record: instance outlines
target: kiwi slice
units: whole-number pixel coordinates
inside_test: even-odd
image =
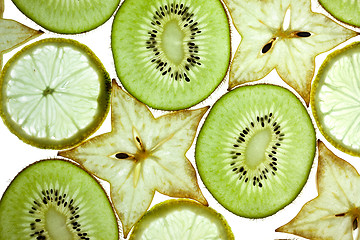
[[[58,38],[54,39],[50,38],[36,42],[24,48],[10,59],[5,66],[0,76],[0,114],[8,128],[23,141],[34,146],[41,148],[61,149],[75,145],[82,141],[94,132],[98,128],[105,118],[109,109],[111,82],[109,76],[101,62],[88,47],[74,40]]]
[[[198,137],[195,152],[196,162],[200,176],[206,186],[211,193],[225,208],[238,215],[250,218],[259,218],[268,216],[278,211],[294,200],[303,187],[307,179],[314,159],[316,146],[316,139],[314,127],[306,109],[294,94],[284,88],[277,86],[261,84],[257,85],[240,87],[228,93],[219,99],[212,108],[201,129]]]
[[[323,136],[334,146],[340,150],[354,156],[360,156],[360,146],[358,130],[360,128],[359,113],[360,115],[359,104],[360,80],[359,81],[360,53],[360,42],[355,42],[342,49],[335,51],[327,57],[320,68],[312,86],[311,97],[311,104],[314,117],[318,127]]]
[[[219,0],[198,0],[194,1],[184,0],[171,0],[167,1],[157,0],[126,0],[121,6],[115,17],[112,32],[112,48],[117,74],[124,87],[134,96],[142,102],[156,109],[171,110],[183,109],[195,105],[210,95],[222,81],[227,71],[230,58],[230,33],[228,19],[223,6]]]
[[[102,239],[113,240],[118,239],[118,228],[116,216],[106,194],[99,183],[90,175],[86,171],[67,161],[57,159],[38,161],[29,166],[19,173],[11,183],[2,197],[0,203],[0,240],[24,239],[49,240]]]
[[[41,26],[51,31],[59,33],[70,34],[80,33],[92,30],[106,22],[114,12],[119,4],[120,0],[78,0],[74,1],[62,0],[12,0],[13,2],[19,10],[32,20]]]
[[[319,2],[332,16],[341,21],[348,24],[353,26],[360,27],[360,5],[358,1],[352,0],[319,0]]]
[[[234,236],[228,224],[223,216],[211,208],[202,205],[190,200],[169,200],[156,205],[142,217],[142,218],[135,226],[129,240],[137,240],[160,239],[159,236],[163,239],[182,240],[182,239],[191,240],[207,239],[226,240],[235,240]]]

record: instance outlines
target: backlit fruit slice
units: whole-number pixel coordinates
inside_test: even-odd
[[[360,27],[360,5],[358,0],[319,0],[319,3],[332,15],[339,20],[345,23],[355,26]]]
[[[213,92],[223,79],[227,71],[230,59],[230,35],[228,19],[222,4],[219,0],[150,0],[146,1],[140,0],[126,0],[121,6],[114,20],[112,31],[112,48],[117,74],[123,85],[130,93],[142,102],[156,109],[173,110],[188,108],[198,103],[206,98]]]
[[[135,226],[129,240],[167,239],[178,240],[189,240],[209,239],[224,240],[234,240],[234,236],[229,226],[223,216],[212,209],[189,200],[169,200],[153,207]]]
[[[12,0],[16,7],[28,17],[41,26],[51,31],[59,33],[72,34],[85,32],[93,29],[101,25],[109,19],[116,9],[119,4],[120,0],[78,0],[74,1],[70,0]]]
[[[237,215],[250,218],[261,218],[273,214],[287,205],[296,198],[306,182],[315,156],[316,142],[315,131],[307,111],[299,100],[289,91],[279,86],[267,85],[257,85],[237,88],[219,99],[210,112],[202,127],[196,144],[195,157],[200,177],[213,196],[226,208]]]
[[[8,128],[24,142],[40,148],[63,149],[77,144],[89,136],[98,128],[105,118],[109,108],[111,84],[108,74],[100,61],[89,48],[73,40],[57,38],[39,41],[24,48],[9,60],[0,76],[0,114]]]
[[[342,49],[336,51],[328,56],[320,68],[312,87],[311,98],[312,111],[318,127],[321,132],[328,141],[338,149],[351,155],[360,156],[360,134],[359,136],[360,122],[359,96],[360,92],[360,42],[356,42]]]
[[[67,161],[56,159],[51,160],[43,160],[29,166],[19,173],[11,183],[2,197],[0,203],[0,240],[7,240],[27,239],[46,240],[101,239],[111,240],[118,240],[118,227],[117,220],[112,207],[106,194],[99,183],[90,175],[85,171],[74,164]]]

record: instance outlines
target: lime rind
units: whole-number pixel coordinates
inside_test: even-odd
[[[355,42],[347,46],[330,54],[325,60],[321,66],[315,79],[312,85],[311,96],[311,107],[315,121],[320,132],[328,142],[341,151],[353,156],[360,156],[360,149],[358,131],[360,127],[358,105],[359,103],[358,96],[360,92],[360,84],[359,80],[360,73],[358,69],[360,65],[360,42]]]
[[[171,239],[175,240],[186,239],[190,240],[205,239],[233,240],[235,239],[231,229],[226,220],[222,215],[211,208],[187,199],[171,199],[155,205],[151,210],[147,212],[135,226],[129,240],[148,239],[154,239],[160,234],[165,239]]]
[[[110,78],[101,62],[88,47],[74,40],[57,38],[58,39],[49,38],[34,43],[25,47],[11,58],[5,66],[0,76],[0,96],[2,100],[0,107],[0,114],[6,126],[23,141],[36,147],[48,149],[62,149],[71,147],[81,142],[97,130],[105,119],[109,109],[111,86]],[[89,76],[93,76],[93,81],[83,76],[84,71]],[[76,75],[77,79],[71,79],[72,74]],[[70,70],[63,69],[68,66]],[[19,67],[15,63],[20,63]],[[64,71],[73,71],[72,73]]]

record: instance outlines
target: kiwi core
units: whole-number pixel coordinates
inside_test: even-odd
[[[184,50],[183,46],[184,38],[184,34],[177,22],[176,20],[171,20],[164,26],[164,30],[162,35],[161,36],[161,41],[162,39],[161,45],[167,58],[173,63],[177,65],[178,65],[183,61],[184,57]]]
[[[247,166],[251,169],[256,169],[258,165],[266,160],[265,153],[266,155],[266,150],[268,147],[271,141],[271,130],[267,128],[266,128],[254,134],[249,141],[245,153]]]
[[[45,226],[51,238],[51,239],[72,240],[74,236],[73,235],[69,230],[66,223],[66,217],[61,213],[53,207],[49,207],[49,208],[45,215],[46,222]]]

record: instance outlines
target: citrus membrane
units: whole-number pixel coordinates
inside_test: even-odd
[[[351,155],[360,156],[360,135],[358,134],[360,129],[360,110],[359,105],[360,83],[360,42],[355,42],[342,49],[336,51],[329,55],[321,66],[317,75],[313,83],[311,95],[311,102],[313,114],[320,131],[328,141],[338,149]]]
[[[319,0],[319,3],[333,16],[337,19],[345,23],[355,26],[360,27],[360,5],[358,0]]]
[[[151,239],[166,240],[170,239],[175,240],[180,240],[184,239],[189,240],[210,239],[225,240],[233,240],[234,236],[224,217],[211,208],[202,205],[190,200],[168,200],[153,207],[135,226],[129,240],[146,240]]]
[[[75,145],[85,139],[95,131],[106,117],[109,107],[111,84],[108,74],[100,61],[89,48],[73,40],[57,38],[59,39],[47,39],[36,42],[24,48],[9,60],[0,76],[0,97],[1,101],[0,112],[4,122],[11,131],[26,143],[41,148],[61,149]]]
[[[28,17],[41,26],[51,31],[59,33],[74,34],[89,31],[99,26],[108,20],[114,12],[119,4],[120,0],[79,0],[75,1],[61,0],[12,0],[16,7]]]

